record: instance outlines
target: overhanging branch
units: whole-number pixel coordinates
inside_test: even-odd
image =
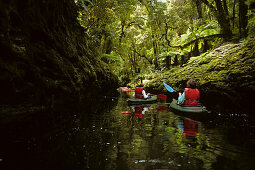
[[[145,58],[150,64],[153,64],[151,60],[148,59],[145,55],[141,55],[140,53],[133,49],[133,53],[134,51],[137,55],[138,53],[138,56]]]

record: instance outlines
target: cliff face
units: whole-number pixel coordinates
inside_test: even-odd
[[[79,98],[82,96],[91,97],[99,93],[109,91],[104,89],[115,89],[118,85],[117,79],[110,71],[107,65],[99,60],[94,51],[89,46],[88,41],[89,37],[86,37],[83,30],[79,25],[76,19],[76,7],[73,0],[44,0],[40,1],[32,0],[8,0],[10,1],[0,0],[0,50],[1,54],[0,63],[0,68],[1,72],[0,77],[0,103],[20,103],[24,102],[41,103],[47,103],[53,98],[61,98],[64,96]]]

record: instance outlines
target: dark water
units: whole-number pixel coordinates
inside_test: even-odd
[[[166,169],[192,170],[207,169],[251,170],[255,169],[255,123],[244,113],[215,113],[206,120],[200,120],[198,121],[183,117],[172,112],[168,109],[169,104],[161,102],[149,105],[137,106],[128,106],[125,98],[122,96],[118,98],[108,98],[102,99],[102,103],[92,102],[90,106],[83,109],[82,113],[74,113],[70,110],[70,114],[63,117],[59,116],[52,116],[53,113],[39,113],[35,117],[18,121],[13,125],[8,126],[1,129],[0,154],[0,169],[52,169],[56,170],[83,169]]]

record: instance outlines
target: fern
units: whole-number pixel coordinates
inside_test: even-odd
[[[122,61],[122,58],[118,56],[116,56],[109,54],[102,54],[101,57],[101,59],[105,61],[105,60],[109,62],[115,62]]]
[[[204,24],[199,27],[198,28],[198,29],[192,32],[188,29],[186,34],[183,34],[180,39],[181,40],[181,44],[184,44],[189,42],[197,38],[217,34],[219,33],[219,28],[217,23],[213,21],[210,22],[205,24]]]

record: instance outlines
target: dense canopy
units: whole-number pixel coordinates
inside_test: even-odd
[[[102,60],[109,64],[115,73],[119,76],[123,86],[131,81],[137,82],[140,78],[144,79],[156,71],[168,70],[172,67],[182,65],[188,62],[191,57],[197,56],[214,48],[224,41],[237,41],[246,37],[254,34],[254,3],[250,0],[245,1],[243,0],[238,1],[232,0],[229,1],[223,0],[135,0],[79,0],[75,1],[79,8],[79,15],[77,19],[84,28],[86,33],[91,37],[91,41],[100,54]]]

